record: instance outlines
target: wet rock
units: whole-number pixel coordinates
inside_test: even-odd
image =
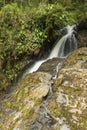
[[[85,29],[87,29],[87,19],[84,19],[79,23],[78,28],[79,31]]]
[[[41,124],[37,122],[34,122],[29,125],[29,129],[27,130],[41,130],[42,129],[42,125]]]
[[[83,18],[83,20],[81,20],[77,27],[78,31],[78,37],[79,47],[87,47],[87,19]]]
[[[46,72],[52,75],[53,76],[55,76],[58,71],[58,69],[60,69],[62,68],[63,64],[62,65],[63,61],[66,59],[60,58],[55,58],[51,59],[43,63],[38,70],[38,72],[41,71],[42,72]],[[58,66],[58,64],[59,64],[62,66]],[[61,64],[60,64],[60,63],[61,63]],[[58,68],[58,67],[59,67],[59,68]]]
[[[81,30],[80,32],[79,30],[78,37],[79,47],[87,47],[87,30]]]

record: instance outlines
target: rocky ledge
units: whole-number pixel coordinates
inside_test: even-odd
[[[6,98],[0,101],[0,130],[87,130],[87,48],[82,48],[72,52],[69,56],[64,62],[64,66],[62,66],[61,70],[60,70],[56,79],[53,79],[52,74],[52,70],[50,71],[46,67],[46,70],[43,69],[43,64],[42,66],[39,70],[39,72],[32,73],[33,74],[28,74],[24,77],[21,79],[16,88],[12,92],[7,95],[6,94]],[[51,60],[48,68],[52,69],[51,66]],[[55,65],[56,63],[57,65],[57,59],[56,61]],[[46,71],[44,72],[40,72],[41,71]]]

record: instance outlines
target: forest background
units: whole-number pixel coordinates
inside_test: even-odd
[[[77,24],[78,24],[82,21],[87,21],[87,1],[85,0],[0,0],[0,82],[0,89],[1,93],[6,92],[8,89],[12,84],[12,83],[16,81],[18,75],[21,71],[24,66],[32,60],[30,59],[37,59],[41,57],[45,57],[49,52],[56,40],[60,35],[60,29],[68,25]]]

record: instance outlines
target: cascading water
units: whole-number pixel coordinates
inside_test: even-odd
[[[73,26],[68,26],[61,30],[66,32],[64,36],[58,41],[52,50],[48,58],[43,60],[38,60],[40,61],[35,62],[35,64],[28,69],[28,73],[31,73],[36,71],[40,66],[40,65],[46,61],[55,57],[63,58],[67,56],[70,52],[76,49],[77,49],[77,45],[76,34],[76,25],[71,25]]]
[[[58,41],[52,50],[49,56],[49,58],[58,57],[63,58],[61,57],[66,57],[70,52],[76,49],[77,49],[77,41],[75,36],[76,32],[74,29],[76,26],[77,25],[71,25],[73,26],[68,26],[61,31],[66,30],[66,34]]]
[[[34,63],[34,65],[29,68],[29,73],[35,72],[40,66],[40,65],[46,61],[48,60],[46,59],[44,60],[40,60]]]

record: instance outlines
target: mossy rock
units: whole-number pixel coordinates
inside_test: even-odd
[[[35,120],[36,119],[42,102],[44,97],[49,93],[51,82],[50,83],[51,75],[44,73],[37,72],[39,73],[35,73],[27,75],[22,79],[18,85],[15,90],[8,95],[7,95],[6,99],[5,99],[0,103],[1,107],[0,112],[0,120],[1,120],[0,124],[0,128],[4,130],[10,130],[20,128],[18,129],[25,130],[23,129],[27,130],[28,126],[28,124]]]
[[[87,114],[86,110],[87,106],[87,81],[86,76],[87,78],[86,60],[87,52],[87,48],[82,48],[72,52],[65,63],[65,66],[59,71],[57,79],[54,80],[50,74],[42,72],[37,72],[30,74],[25,75],[20,81],[15,89],[8,95],[7,95],[5,99],[0,102],[1,107],[0,108],[0,128],[3,130],[13,130],[17,129],[22,130],[34,130],[32,129],[41,130],[59,130],[63,129],[72,130],[78,130],[76,129],[83,130],[87,130]]]
[[[87,76],[87,69],[69,68],[67,69],[62,69],[60,72],[59,77],[55,80],[54,87],[58,88],[56,90],[57,98],[54,100],[57,102],[57,106],[60,106],[58,110],[61,110],[58,112],[60,112],[62,116],[66,118],[66,120],[69,125],[71,130],[77,130],[78,127],[78,129],[82,129],[86,130],[87,128],[87,115],[86,110],[87,104],[86,106],[87,102],[87,97],[86,93],[87,85],[86,86],[87,82],[86,78]],[[61,84],[58,84],[58,82],[61,78],[62,81]],[[62,77],[61,75],[63,75],[63,79]]]
[[[82,68],[86,69],[87,67],[87,48],[85,47],[78,49],[74,51],[68,56],[66,61],[65,64],[65,68]]]

